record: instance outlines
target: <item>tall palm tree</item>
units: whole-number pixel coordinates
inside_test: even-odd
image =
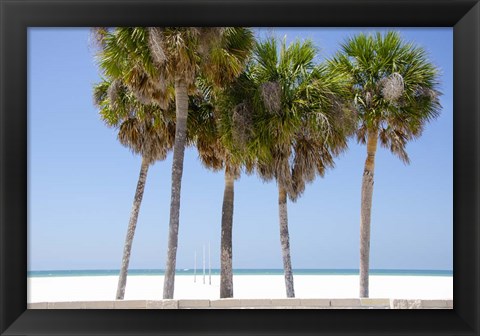
[[[172,149],[174,133],[174,124],[165,121],[159,108],[154,105],[146,105],[139,103],[131,93],[127,91],[126,86],[118,80],[110,81],[104,80],[94,86],[94,103],[100,110],[100,116],[107,126],[118,129],[118,139],[121,144],[128,148],[134,153],[142,156],[142,161],[125,241],[116,295],[117,300],[124,299],[130,255],[147,177],[149,166],[156,161],[165,159],[168,151]]]
[[[152,27],[148,28],[119,28],[105,40],[101,65],[114,77],[122,77],[124,81],[141,100],[156,101],[160,104],[165,103],[166,92],[170,86],[174,88],[176,111],[176,126],[173,159],[169,232],[167,258],[164,281],[163,299],[173,299],[179,224],[181,185],[188,113],[188,92],[195,88],[195,80],[200,73],[209,79],[216,85],[222,85],[236,77],[243,69],[243,64],[249,52],[247,48],[253,37],[252,32],[245,28],[207,28],[185,27]],[[232,44],[238,47],[228,49]]]
[[[190,109],[194,110],[191,114],[188,125],[189,134],[195,134],[195,142],[202,165],[214,171],[224,170],[225,182],[221,220],[220,271],[220,298],[227,298],[233,297],[233,267],[232,258],[233,254],[232,239],[234,204],[234,181],[240,177],[242,167],[248,168],[248,159],[245,154],[244,142],[238,141],[239,132],[246,136],[244,124],[239,126],[238,119],[239,113],[238,104],[234,101],[233,92],[237,93],[245,73],[242,73],[232,84],[219,90],[214,94],[213,88],[204,81],[198,80],[199,94],[194,96],[191,100]]]
[[[199,156],[201,163],[208,169],[215,171],[225,170],[225,184],[222,209],[221,224],[220,266],[220,298],[233,297],[233,280],[229,282],[229,276],[226,270],[230,269],[230,275],[232,275],[232,243],[231,230],[233,223],[234,189],[234,177],[231,176],[227,157],[228,153],[221,140],[217,119],[214,106],[215,105],[212,87],[203,81],[199,80],[199,93],[193,97],[189,108],[195,112],[192,113],[188,124],[189,134],[195,134],[194,140]]]
[[[340,93],[343,87],[340,80],[330,75],[323,66],[315,66],[317,50],[311,41],[295,41],[287,47],[284,39],[279,48],[276,40],[272,38],[257,45],[254,54],[254,63],[251,68],[251,75],[258,89],[254,99],[255,106],[260,107],[261,115],[256,118],[255,125],[256,141],[260,148],[256,165],[257,171],[264,180],[276,179],[278,189],[280,237],[287,297],[295,297],[291,262],[287,207],[287,196],[294,202],[305,189],[305,183],[313,181],[316,175],[323,176],[326,168],[333,166],[333,157],[346,148],[346,126],[342,122],[345,116]]]
[[[195,113],[196,122],[200,118],[200,127],[196,127],[196,145],[199,155],[200,160],[205,167],[214,171],[223,170],[225,181],[221,219],[220,267],[220,298],[226,298],[233,297],[232,233],[233,223],[234,201],[234,182],[239,176],[239,167],[232,162],[230,154],[222,142],[218,128],[213,107],[209,110],[203,107],[205,113]]]
[[[426,123],[437,117],[441,109],[439,101],[438,80],[438,69],[428,60],[428,56],[424,49],[411,43],[404,41],[398,33],[390,31],[384,34],[378,33],[371,35],[360,34],[348,39],[341,45],[341,51],[329,62],[333,72],[350,77],[352,97],[360,121],[356,133],[358,142],[367,145],[367,156],[364,167],[361,195],[360,250],[360,297],[369,297],[369,265],[371,212],[374,178],[375,158],[378,142],[402,160],[405,164],[409,163],[406,147],[407,142],[417,138],[421,135]]]
[[[252,113],[249,93],[245,86],[252,83],[246,78],[246,72],[244,72],[229,86],[223,90],[217,97],[215,104],[216,125],[222,150],[221,152],[224,165],[225,186],[222,210],[221,247],[220,298],[226,298],[233,297],[233,279],[232,246],[234,198],[234,181],[239,178],[242,170],[249,174],[253,172],[253,163],[252,153],[247,146],[252,137]]]
[[[233,248],[232,243],[234,203],[234,181],[240,177],[240,171],[244,162],[243,151],[231,150],[236,147],[230,142],[232,129],[228,127],[231,116],[231,106],[227,106],[223,103],[227,94],[238,81],[238,77],[232,81],[231,75],[216,81],[206,75],[196,79],[197,92],[191,99],[188,128],[190,133],[195,135],[195,142],[201,162],[208,168],[216,171],[224,169],[225,184],[222,208],[221,222],[220,271],[220,298],[226,298],[233,297]],[[252,33],[249,29],[229,28],[220,44],[219,52],[228,54],[235,55],[235,67],[243,71],[254,46],[254,38]],[[223,74],[220,67],[216,73]]]

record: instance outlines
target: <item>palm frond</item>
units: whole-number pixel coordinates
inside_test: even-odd
[[[404,41],[396,31],[390,31],[384,34],[378,33],[371,35],[361,34],[348,38],[342,45],[341,51],[328,61],[328,66],[333,72],[346,78],[350,88],[350,98],[356,113],[360,121],[356,132],[358,142],[365,143],[366,133],[370,130],[379,134],[380,143],[406,163],[410,162],[405,150],[406,143],[413,138],[420,136],[425,124],[436,118],[442,108],[437,97],[441,94],[438,89],[438,69],[433,65],[424,49],[412,43]]]

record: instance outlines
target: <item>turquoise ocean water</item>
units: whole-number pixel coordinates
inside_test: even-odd
[[[85,276],[114,276],[119,274],[119,270],[43,270],[39,271],[27,271],[27,277],[64,277],[68,276],[72,277]],[[453,270],[410,270],[388,269],[375,269],[370,271],[370,275],[401,276],[453,276]],[[293,271],[294,275],[358,275],[358,269],[297,269]],[[283,269],[235,269],[233,275],[283,275]],[[155,269],[133,269],[128,272],[129,275],[163,275],[165,270]],[[194,275],[194,269],[177,269],[175,275]],[[219,275],[221,270],[212,268],[211,275]],[[196,274],[203,274],[203,269],[197,269]],[[208,268],[205,273],[208,274]]]

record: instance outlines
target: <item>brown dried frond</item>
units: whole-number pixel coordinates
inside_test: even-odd
[[[297,171],[293,170],[292,177],[292,187],[291,191],[287,194],[292,202],[296,202],[301,195],[302,195],[305,190],[306,185],[305,182]]]
[[[129,89],[142,104],[151,104],[151,96],[150,98],[151,88],[148,76],[145,72],[139,65],[135,65],[131,70],[127,79],[127,85]]]
[[[312,183],[317,174],[322,177],[325,175],[326,167],[334,167],[333,157],[328,148],[320,143],[307,141],[299,144],[296,147],[294,162],[292,173],[292,191],[289,195],[291,200],[294,201],[303,194],[307,183]]]
[[[318,157],[322,159],[317,159],[316,164],[317,171],[320,176],[323,177],[327,168],[332,168],[335,166],[334,161],[334,155],[338,155],[338,153],[336,153],[326,146],[321,146],[319,152]]]
[[[388,146],[389,141],[388,136],[388,132],[386,128],[382,128],[379,133],[379,138],[381,145],[386,146],[384,147]]]
[[[357,141],[358,143],[362,144],[366,144],[367,128],[368,127],[364,124],[362,124],[358,129],[356,133]]]
[[[112,81],[108,88],[107,92],[107,96],[113,109],[115,109],[118,105],[118,101],[121,96],[121,92],[123,89],[123,84],[121,80],[115,79],[117,80]]]
[[[235,106],[233,110],[232,119],[233,128],[232,131],[232,136],[235,143],[241,148],[245,148],[246,143],[249,141],[252,133],[253,127],[252,111],[250,107],[247,103],[242,103]]]
[[[330,133],[339,132],[346,137],[353,134],[356,130],[358,118],[358,113],[354,106],[354,102],[340,97],[332,93],[328,93],[326,96],[329,111],[328,116],[329,123],[325,126],[331,126]]]
[[[157,90],[154,90],[152,93],[151,100],[152,98],[152,102],[159,106],[162,110],[168,110],[170,106],[171,100],[169,96]]]
[[[307,182],[311,182],[315,177],[315,163],[317,159],[322,159],[317,157],[316,149],[313,140],[305,137],[302,137],[296,140],[293,167],[294,174],[296,174],[296,179],[300,178]]]
[[[226,28],[224,27],[198,27],[198,51],[202,58],[205,58],[209,56],[209,52],[213,46],[218,45],[221,40]]]
[[[169,83],[169,81],[166,76],[166,71],[158,71],[155,77],[151,78],[153,86],[157,89],[155,90],[157,90],[166,95],[168,95],[167,91]]]
[[[261,85],[260,89],[262,99],[267,111],[271,113],[280,115],[282,111],[281,112],[282,104],[281,106],[282,98],[282,89],[280,83],[269,81],[271,82],[266,82]]]
[[[138,119],[134,118],[129,118],[122,123],[119,128],[118,137],[119,142],[123,145],[131,149],[135,153],[140,154],[141,150],[141,143],[140,145],[142,132]]]
[[[145,135],[143,139],[142,147],[142,151],[143,155],[153,161],[165,160],[168,152],[171,148],[166,140],[166,125],[161,123],[156,126],[153,122],[146,124],[144,129]]]
[[[105,98],[107,95],[108,87],[106,91],[105,88],[105,86],[99,86],[96,86],[93,91],[93,103],[95,107],[100,108],[105,99]]]
[[[393,73],[383,81],[383,86],[381,90],[383,96],[386,100],[390,102],[394,102],[399,99],[402,95],[404,91],[404,81],[402,76],[398,73]]]
[[[409,163],[409,159],[408,155],[405,150],[406,145],[408,140],[408,135],[399,130],[393,130],[392,134],[390,137],[391,144],[390,146],[390,150],[400,158],[403,162],[407,164]]]
[[[255,163],[253,159],[247,158],[245,162],[244,163],[244,168],[247,175],[252,175],[254,173],[255,167]]]
[[[156,122],[155,116],[151,115],[150,116],[147,111],[145,118],[141,120],[137,118],[130,118],[124,121],[120,126],[118,134],[118,139],[121,144],[129,148],[133,153],[142,155],[142,157],[150,163],[160,160],[164,160],[168,152],[173,146],[168,140],[168,126],[161,122]]]
[[[167,58],[165,51],[164,41],[164,37],[162,29],[158,27],[149,27],[148,30],[148,44],[154,61],[160,65],[162,65],[166,62]]]
[[[129,89],[135,96],[139,102],[146,105],[155,103],[163,109],[167,109],[170,102],[170,98],[165,81],[154,80],[144,71],[140,65],[135,65],[131,70],[127,79],[127,85]]]
[[[216,171],[220,170],[224,168],[225,154],[222,149],[221,145],[218,140],[214,143],[204,137],[199,136],[201,137],[197,137],[196,144],[197,149],[201,163],[207,168]]]
[[[279,185],[286,189],[288,194],[293,193],[293,190],[290,161],[291,149],[288,144],[279,144],[274,147],[272,152],[273,162],[273,167],[274,175],[278,184]]]
[[[380,143],[383,147],[387,148],[394,154],[400,158],[405,164],[409,164],[410,160],[408,155],[405,149],[407,143],[411,136],[398,129],[394,129],[390,127],[387,127],[380,130],[379,135]]]
[[[423,87],[418,85],[415,89],[415,94],[416,96],[420,96],[427,97],[432,100],[438,99],[439,93],[438,91],[429,88]]]
[[[259,176],[262,180],[262,181],[267,182],[271,180],[275,177],[274,170],[272,166],[265,163],[258,162],[256,166],[256,169]]]
[[[311,183],[317,174],[323,177],[325,173],[326,167],[333,167],[333,157],[329,148],[324,143],[322,139],[307,138],[300,136],[296,139],[295,148],[295,152],[292,173],[293,188],[294,192],[291,197],[293,201],[303,193],[305,188],[306,183]]]
[[[198,55],[196,45],[199,33],[198,29],[194,27],[166,27],[163,34],[164,45],[168,60],[165,65],[165,70],[168,78],[173,79],[180,74],[187,85],[194,83],[198,69]]]
[[[410,162],[409,156],[405,150],[405,147],[398,141],[392,141],[390,147],[390,151],[394,154],[398,156],[405,164],[409,164]]]
[[[89,44],[93,47],[100,48],[98,49],[103,49],[105,46],[105,37],[108,32],[108,28],[106,27],[92,27],[90,29]]]

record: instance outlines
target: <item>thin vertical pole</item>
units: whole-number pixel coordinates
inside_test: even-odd
[[[196,283],[196,272],[197,262],[197,258],[196,249],[194,252],[194,283]]]
[[[208,249],[209,261],[209,285],[211,285],[211,257],[210,242],[209,243]]]
[[[203,284],[205,284],[205,245],[203,245]]]

